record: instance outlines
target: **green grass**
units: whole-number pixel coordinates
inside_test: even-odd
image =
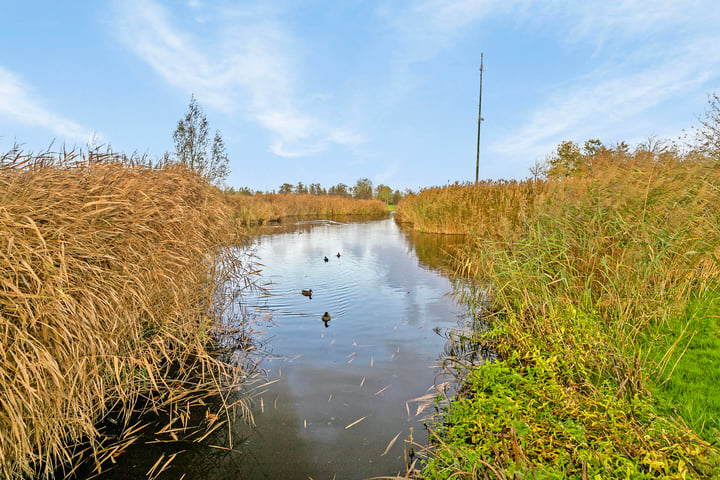
[[[717,443],[720,351],[717,288],[712,289],[720,272],[720,161],[699,157],[656,159],[622,154],[593,169],[592,173],[538,184],[498,184],[434,189],[400,205],[416,228],[443,228],[444,222],[426,209],[435,199],[458,204],[473,240],[458,256],[459,272],[476,282],[475,298],[487,304],[483,311],[491,329],[477,338],[492,347],[503,361],[474,369],[468,379],[466,394],[437,419],[434,453],[424,475],[432,478],[477,478],[473,471],[501,478],[516,475],[539,478],[708,478],[720,470],[720,450]],[[461,426],[472,422],[482,428],[483,435]],[[491,222],[501,227],[484,228]]]
[[[660,371],[652,391],[663,411],[668,415],[677,416],[704,439],[709,442],[720,443],[720,287],[715,287],[692,299],[689,303],[683,315],[675,319],[670,326],[670,334],[665,336],[664,351],[673,347],[668,341],[674,339],[675,348],[664,363],[665,368]],[[656,356],[656,362],[661,363],[663,359]],[[660,352],[664,350],[655,348]]]
[[[507,360],[484,364],[470,373],[463,391],[444,412],[444,422],[430,438],[437,446],[423,472],[425,478],[439,479],[454,478],[480,478],[484,475],[498,476],[499,471],[508,478],[534,478],[553,479],[576,478],[628,478],[632,479],[706,477],[712,474],[713,465],[702,459],[703,447],[686,445],[682,441],[685,433],[674,424],[657,416],[651,402],[639,397],[616,398],[616,386],[611,383],[601,384],[593,390],[594,402],[587,403],[584,386],[574,382],[567,373],[576,370],[562,356],[523,358],[516,354]]]

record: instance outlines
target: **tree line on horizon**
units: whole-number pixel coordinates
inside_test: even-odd
[[[211,183],[221,185],[229,173],[229,158],[220,132],[216,131],[211,143],[207,119],[192,94],[187,114],[179,121],[173,136],[175,149],[173,153],[166,152],[163,161],[168,162],[178,162],[198,173]],[[624,142],[608,146],[597,139],[589,139],[581,145],[572,141],[564,141],[543,161],[537,161],[528,169],[533,179],[566,177],[592,170],[594,165],[619,154],[629,155],[631,148]],[[677,143],[650,137],[635,147],[634,153],[645,153],[660,158],[669,155],[679,155],[682,150],[720,158],[720,93],[714,92],[708,95],[708,108],[703,116],[699,117],[700,127],[693,127],[695,135],[684,147]],[[359,178],[353,187],[339,183],[327,189],[316,183],[306,185],[299,181],[296,185],[284,183],[275,191],[254,191],[247,187],[224,189],[229,193],[252,195],[267,193],[292,194],[333,195],[358,199],[377,199],[389,204],[397,204],[401,198],[414,192],[406,188],[403,192],[383,184],[374,187],[369,178]]]
[[[405,196],[413,193],[409,188],[402,191],[398,189],[393,189],[389,186],[384,184],[379,184],[373,187],[373,182],[367,178],[362,178],[357,180],[354,186],[349,186],[343,183],[339,183],[328,188],[324,188],[321,184],[317,183],[306,184],[299,182],[295,185],[288,183],[283,183],[277,190],[267,191],[253,190],[247,187],[242,187],[238,189],[230,187],[225,190],[228,193],[247,195],[272,194],[291,195],[291,194],[330,195],[338,196],[363,200],[373,199],[380,200],[389,205],[395,205]]]
[[[209,182],[218,185],[229,175],[229,158],[220,132],[216,131],[211,144],[208,120],[192,94],[187,113],[178,123],[173,135],[175,149],[174,153],[166,152],[163,161],[181,163],[191,170],[198,173]],[[374,187],[372,181],[367,178],[361,178],[351,187],[343,183],[339,183],[327,189],[316,183],[306,185],[299,181],[297,185],[284,183],[278,188],[277,193],[286,194],[332,195],[358,199],[377,199],[389,204],[397,204],[402,197],[413,192],[408,189],[401,191],[382,184]],[[227,193],[250,195],[276,193],[274,190],[264,192],[246,187],[235,188],[231,186],[224,189]]]
[[[633,156],[644,156],[659,161],[670,158],[688,158],[699,155],[720,160],[720,92],[715,92],[708,95],[708,105],[704,115],[698,118],[699,126],[691,126],[692,134],[687,134],[676,141],[650,136],[632,148],[624,141],[613,144],[606,144],[597,139],[590,139],[581,144],[569,140],[563,141],[542,161],[537,161],[529,169],[532,179],[556,179],[591,173],[603,163],[615,159]]]

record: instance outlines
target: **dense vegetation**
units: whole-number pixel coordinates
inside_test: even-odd
[[[2,156],[0,174],[0,279],[0,478],[53,474],[58,467],[77,464],[81,458],[93,457],[98,466],[120,454],[143,427],[134,414],[139,411],[166,412],[174,423],[165,436],[169,438],[184,431],[191,437],[221,426],[233,402],[246,415],[244,395],[226,396],[213,408],[204,399],[226,391],[251,372],[241,344],[234,364],[221,361],[214,351],[217,337],[223,329],[217,300],[227,282],[241,282],[248,278],[234,246],[243,240],[233,222],[233,213],[219,193],[198,176],[179,166],[149,168],[117,155],[28,155],[16,150]],[[112,418],[118,425],[118,436],[111,438],[97,428],[103,418]],[[242,339],[248,332],[234,331],[235,338]]]
[[[283,217],[333,218],[341,216],[368,216],[375,217],[387,215],[387,209],[386,204],[378,200],[359,200],[338,196],[327,195],[319,196],[307,194],[288,195],[274,194],[259,194],[251,196],[239,194],[226,194],[226,200],[232,208],[237,219],[244,225],[261,225],[271,221],[276,221]]]
[[[246,224],[291,215],[331,216],[341,214],[387,215],[385,203],[378,200],[357,200],[334,196],[290,195],[248,196],[224,192],[209,183],[203,172],[189,170],[182,162],[163,162],[153,167],[146,159],[94,153],[28,154],[16,148],[0,157],[0,251],[2,255],[0,297],[0,478],[64,474],[89,459],[100,472],[106,462],[113,461],[149,427],[141,412],[151,412],[170,423],[154,426],[156,437],[170,441],[200,439],[231,421],[236,413],[251,421],[248,402],[253,384],[252,322],[224,308],[233,291],[252,283],[253,266],[238,247],[248,236]],[[166,468],[173,456],[157,468]]]
[[[422,475],[431,478],[711,478],[720,472],[720,173],[718,138],[720,99],[713,95],[698,147],[684,153],[652,142],[631,151],[625,143],[609,147],[591,139],[582,146],[564,141],[546,163],[534,166],[532,179],[446,186],[403,195],[396,217],[421,231],[463,234],[471,241],[456,257],[458,271],[475,284],[464,296],[483,321],[471,340],[493,348],[499,360],[473,367],[463,378],[464,388],[443,409],[431,431],[432,451]],[[251,326],[221,311],[227,287],[248,285],[253,268],[240,256],[246,226],[290,216],[383,215],[403,194],[361,178],[355,186],[282,185],[280,194],[224,191],[210,185],[226,176],[228,159],[218,132],[210,152],[207,122],[194,100],[175,133],[176,152],[157,166],[113,154],[25,154],[17,148],[0,157],[0,256],[0,477],[51,476],[89,457],[97,470],[122,453],[144,427],[142,412],[165,413],[170,422],[159,431],[169,439],[199,439],[230,421],[236,409],[250,421],[247,399],[253,372]],[[98,427],[105,418],[118,426],[112,434]],[[224,358],[221,346],[236,352],[232,359]]]
[[[383,184],[373,186],[373,182],[367,178],[362,178],[357,180],[356,184],[351,187],[343,183],[339,183],[326,189],[320,183],[312,183],[306,186],[302,181],[295,185],[288,183],[283,183],[277,191],[278,194],[285,195],[293,194],[298,195],[331,196],[360,200],[369,200],[373,199],[381,201],[388,205],[396,205],[403,196],[412,193],[409,189],[401,192]],[[263,195],[262,191],[254,191],[248,187],[244,187],[237,189],[230,187],[226,191],[232,194],[237,193],[243,195]],[[274,191],[270,192],[263,192],[266,194],[277,193]]]
[[[543,177],[520,182],[490,182],[429,189],[401,201],[396,216],[424,230],[469,234],[470,244],[456,256],[460,273],[475,280],[475,292],[466,298],[489,326],[474,332],[474,339],[492,347],[500,359],[472,368],[459,395],[445,406],[432,435],[434,448],[423,474],[429,478],[573,478],[708,478],[720,472],[720,323],[718,319],[720,256],[720,163],[716,157],[697,150],[682,154],[671,149],[637,148],[633,153],[623,144],[611,148],[591,141],[582,148],[565,142],[544,167]]]
[[[414,229],[427,233],[458,234],[481,234],[488,237],[516,235],[521,232],[527,218],[535,209],[538,193],[546,188],[546,183],[529,180],[523,181],[484,181],[477,184],[459,184],[425,189],[419,195],[411,194],[403,198],[396,209],[396,219],[400,222],[410,224]]]

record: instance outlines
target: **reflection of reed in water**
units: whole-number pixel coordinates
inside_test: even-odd
[[[207,334],[212,338],[211,355],[219,361],[213,373],[215,383],[199,384],[191,389],[179,389],[188,379],[173,373],[163,375],[163,383],[149,395],[138,397],[139,408],[124,417],[118,406],[97,425],[101,440],[92,447],[104,454],[97,458],[93,457],[91,448],[79,451],[74,459],[74,472],[69,473],[61,467],[54,475],[72,479],[88,478],[103,472],[111,478],[134,478],[142,476],[157,478],[165,471],[205,471],[197,466],[201,462],[206,470],[221,464],[219,459],[229,454],[245,453],[237,447],[245,444],[247,440],[245,431],[252,431],[253,415],[251,411],[251,400],[267,383],[259,368],[259,361],[265,352],[254,328],[257,314],[237,305],[223,313],[223,323]],[[186,367],[175,362],[170,362],[164,367],[168,372],[179,371]],[[245,419],[248,423],[237,422],[238,417]],[[236,429],[242,432],[235,436]]]
[[[438,376],[438,380],[442,379],[446,395],[451,395],[461,389],[463,380],[472,368],[485,362],[494,360],[498,357],[490,346],[479,341],[478,333],[485,331],[490,327],[487,321],[483,316],[470,311],[467,316],[460,320],[458,328],[448,329],[434,328],[435,333],[445,338],[446,341],[438,362],[441,367],[441,372]]]
[[[342,226],[349,223],[362,223],[370,221],[377,221],[377,217],[373,217],[352,215],[337,215],[330,219],[322,219],[308,220],[303,217],[284,217],[267,225],[261,227],[257,227],[257,232],[262,235],[266,234],[270,235],[280,233],[296,233],[301,234],[306,233],[310,233],[313,228],[319,226]]]
[[[455,365],[460,364],[468,366],[476,365],[480,364],[489,359],[492,359],[494,355],[490,347],[480,342],[476,339],[474,334],[458,330],[449,330],[445,335],[448,340],[445,345],[443,352],[443,363]]]
[[[457,249],[465,245],[468,237],[461,235],[449,235],[424,233],[410,229],[403,225],[399,224],[404,237],[408,245],[416,254],[421,264],[431,269],[445,272],[454,270],[452,263],[452,257]]]

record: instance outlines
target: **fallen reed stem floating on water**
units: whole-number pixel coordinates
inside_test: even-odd
[[[589,169],[569,177],[517,182],[490,182],[433,188],[402,199],[395,216],[422,231],[468,234],[468,244],[455,251],[458,273],[474,282],[458,294],[478,312],[478,328],[472,333],[473,341],[482,343],[498,360],[477,364],[452,362],[448,366],[462,377],[464,385],[450,402],[441,402],[423,475],[427,478],[533,477],[564,478],[602,477],[663,478],[712,478],[720,469],[720,403],[720,386],[706,366],[720,363],[720,282],[720,165],[718,159],[691,152],[687,155],[618,152],[594,159]]]
[[[178,429],[202,433],[203,414],[194,413],[196,408],[206,411],[209,397],[219,398],[215,413],[227,418],[235,410],[249,420],[250,408],[238,391],[229,396],[230,386],[245,383],[252,373],[243,353],[248,347],[249,324],[234,336],[235,359],[231,362],[213,352],[222,338],[219,328],[223,313],[217,308],[227,286],[250,281],[237,245],[243,241],[230,209],[219,192],[190,171],[175,165],[150,166],[145,160],[108,153],[83,155],[76,152],[27,154],[15,149],[0,158],[0,403],[0,477],[53,476],[60,467],[70,472],[82,457],[94,457],[98,463],[122,454],[119,448],[106,450],[107,439],[98,429],[99,421],[112,418],[123,446],[142,430],[136,419],[141,412],[167,412],[171,418],[181,418]],[[76,447],[78,443],[89,446],[89,450]],[[165,468],[174,457],[159,467]]]

